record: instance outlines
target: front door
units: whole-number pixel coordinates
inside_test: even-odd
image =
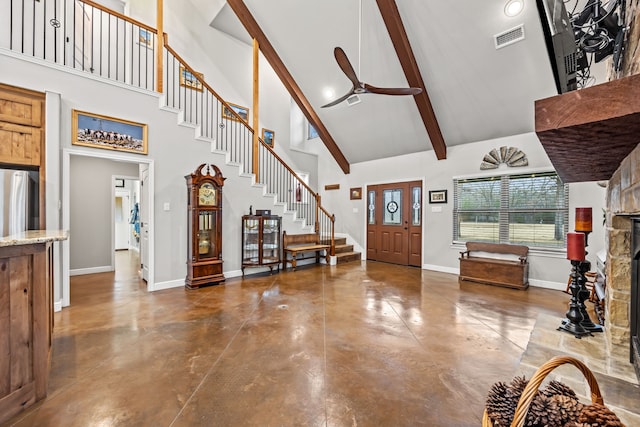
[[[422,181],[417,181],[367,186],[367,259],[411,266],[421,266],[422,232]]]

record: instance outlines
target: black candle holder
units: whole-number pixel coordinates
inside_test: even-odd
[[[590,292],[586,285],[587,281],[586,274],[591,268],[591,263],[588,261],[581,261],[578,267],[578,283],[580,287],[578,294],[580,309],[583,319],[580,324],[587,330],[591,332],[603,332],[603,326],[596,324],[590,319],[585,302],[589,297]]]
[[[569,309],[566,314],[566,318],[558,328],[560,330],[573,334],[576,338],[580,338],[585,335],[591,335],[591,332],[588,330],[581,324],[584,319],[580,306],[579,294],[580,292],[579,278],[580,276],[579,267],[582,261],[578,260],[570,260],[572,266],[571,279],[571,283],[569,287],[572,296],[569,305]]]

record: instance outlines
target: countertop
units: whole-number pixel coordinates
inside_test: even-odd
[[[64,230],[31,230],[3,237],[0,237],[0,247],[14,246],[34,244],[56,241],[66,240],[68,237],[68,232]]]

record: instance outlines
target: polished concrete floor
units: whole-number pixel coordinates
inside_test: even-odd
[[[514,377],[539,314],[563,318],[568,296],[562,292],[533,288],[521,291],[482,285],[459,284],[455,275],[372,262],[304,267],[277,274],[231,279],[224,285],[188,291],[182,288],[148,293],[139,279],[135,261],[126,251],[117,254],[117,272],[71,277],[71,306],[56,314],[48,398],[9,421],[9,425],[31,426],[480,426],[486,393],[493,383]]]

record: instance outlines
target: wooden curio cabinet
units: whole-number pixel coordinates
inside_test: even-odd
[[[185,176],[188,190],[188,250],[186,287],[192,289],[224,282],[222,252],[222,189],[225,179],[216,165],[201,164],[192,174]]]
[[[281,217],[277,216],[268,216],[246,215],[242,217],[242,272],[243,276],[245,267],[269,267],[271,274],[274,267],[278,268],[278,272],[281,259]]]

